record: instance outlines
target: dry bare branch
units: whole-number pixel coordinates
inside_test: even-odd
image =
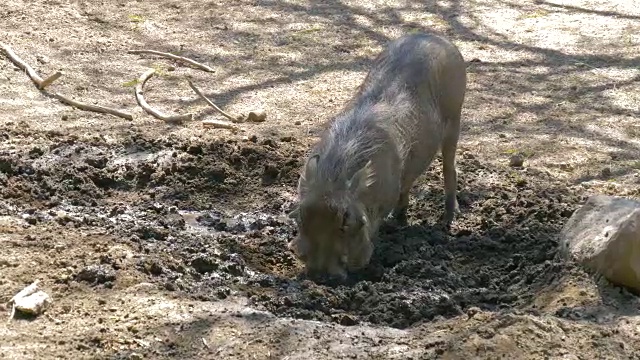
[[[240,118],[233,117],[222,110],[214,103],[210,100],[192,83],[190,79],[187,79],[188,82],[192,90],[209,105],[222,115],[233,122],[240,122],[239,120]]]
[[[56,80],[62,76],[62,72],[58,71],[57,72],[42,81],[39,86],[40,89],[44,89],[51,84]]]
[[[40,90],[42,84],[44,80],[38,75],[34,69],[23,60],[13,51],[9,45],[0,42],[0,45],[8,58],[18,67],[22,70],[27,72],[27,74]]]
[[[219,128],[232,130],[234,132],[240,131],[238,127],[232,123],[226,121],[212,120],[204,120],[201,122],[204,128],[205,127]]]
[[[188,63],[202,70],[209,72],[215,72],[215,70],[208,66],[200,63],[188,58],[176,55],[169,53],[161,52],[153,50],[129,50],[128,53],[131,54],[150,54],[159,56],[171,59]]]
[[[34,69],[18,56],[13,51],[10,46],[0,42],[0,46],[8,58],[19,68],[24,71],[25,71],[37,88],[47,95],[51,96],[64,103],[82,110],[95,112],[109,114],[130,120],[133,120],[132,115],[128,113],[114,109],[96,105],[87,104],[70,99],[60,94],[45,91],[45,87],[46,87],[62,76],[62,72],[57,72],[44,80],[38,75]]]
[[[35,281],[23,289],[10,299],[8,303],[13,304],[17,299],[28,296],[38,291],[38,286],[41,280],[37,279]]]
[[[144,85],[148,79],[152,77],[155,72],[155,69],[149,69],[141,75],[138,79],[135,89],[135,93],[136,99],[139,105],[149,114],[161,120],[169,122],[180,122],[192,119],[192,114],[176,115],[166,115],[162,113],[148,104],[144,98]]]
[[[133,116],[131,114],[116,109],[105,107],[99,105],[95,105],[79,102],[61,95],[57,93],[48,93],[53,97],[62,102],[66,104],[82,110],[113,115],[129,120],[133,120]]]

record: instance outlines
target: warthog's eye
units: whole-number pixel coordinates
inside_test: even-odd
[[[365,221],[366,221],[364,217],[358,215],[348,210],[342,215],[342,222],[341,231],[345,232],[348,231],[356,231],[360,229],[364,225]]]
[[[348,230],[349,226],[349,214],[348,212],[344,212],[342,216],[342,223],[340,228],[341,232],[345,232]]]

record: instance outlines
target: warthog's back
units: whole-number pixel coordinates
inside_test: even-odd
[[[401,92],[408,91],[424,99],[432,98],[436,101],[443,99],[461,104],[466,84],[466,65],[461,54],[455,46],[447,40],[438,36],[429,34],[413,34],[395,40],[377,57],[354,100],[368,101],[376,99],[392,98]]]
[[[377,121],[392,121],[395,128],[395,135],[404,155],[412,148],[412,152],[426,155],[436,152],[441,143],[448,120],[459,121],[459,114],[464,98],[466,83],[466,65],[462,56],[456,47],[445,39],[435,35],[425,34],[413,34],[394,41],[379,55],[350,105],[358,108],[369,103],[387,104],[397,116],[390,117],[378,117]],[[419,158],[420,162],[432,160]]]

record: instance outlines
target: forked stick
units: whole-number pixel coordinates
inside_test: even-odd
[[[56,80],[60,76],[55,77],[57,73],[47,79],[47,83],[43,86],[44,80],[38,75],[34,69],[18,56],[13,51],[10,46],[0,42],[0,45],[8,58],[17,66],[24,71],[26,71],[27,74],[36,85],[38,89],[42,90],[47,85],[51,83]],[[55,78],[52,81],[51,78]]]
[[[57,72],[46,79],[42,79],[31,66],[14,53],[10,46],[0,42],[0,46],[8,58],[19,68],[24,71],[25,71],[37,88],[47,95],[51,96],[62,102],[81,110],[89,111],[113,115],[129,120],[134,120],[131,114],[114,109],[96,105],[87,104],[70,99],[60,94],[46,91],[45,88],[63,75],[61,72]]]
[[[148,79],[152,77],[155,72],[155,69],[149,69],[139,77],[135,89],[135,93],[136,99],[139,105],[149,114],[161,120],[169,122],[180,122],[192,119],[192,114],[176,115],[166,115],[155,109],[148,104],[144,98],[143,92],[144,85]]]
[[[210,100],[192,83],[190,79],[187,79],[188,82],[192,90],[209,105],[222,115],[233,122],[238,122],[239,119],[235,118],[232,116],[228,114],[221,109],[214,103]]]
[[[202,70],[209,72],[215,72],[215,70],[208,66],[200,63],[188,58],[176,55],[169,53],[161,52],[153,50],[129,50],[128,53],[131,54],[149,54],[156,55],[167,58],[188,63]]]
[[[62,72],[58,71],[57,72],[45,79],[41,81],[40,85],[39,83],[39,88],[42,90],[62,76]]]

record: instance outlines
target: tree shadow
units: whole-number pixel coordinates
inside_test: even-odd
[[[162,334],[164,341],[160,342],[154,341],[152,346],[139,347],[134,351],[116,351],[111,354],[114,358],[129,358],[134,353],[157,359],[216,359],[237,356],[245,356],[259,349],[261,358],[268,359],[280,359],[289,353],[291,348],[296,349],[294,339],[296,337],[295,330],[288,329],[286,325],[278,324],[276,318],[248,309],[242,310],[236,310],[213,311],[211,315],[202,314],[191,319],[177,323],[168,321],[151,330],[155,334]]]
[[[614,11],[608,11],[588,9],[583,7],[576,6],[563,4],[556,4],[546,1],[540,0],[536,0],[536,4],[544,5],[553,8],[560,9],[564,10],[569,13],[575,13],[592,14],[602,16],[611,17],[615,19],[624,19],[639,20],[640,16],[632,15],[627,14]]]
[[[638,116],[640,110],[618,105],[602,93],[614,89],[626,89],[637,83],[638,76],[621,80],[612,80],[595,74],[608,69],[633,69],[640,66],[640,57],[599,52],[589,54],[564,52],[513,39],[491,28],[488,20],[483,18],[480,5],[472,1],[451,0],[446,2],[426,1],[412,1],[399,5],[375,6],[340,0],[329,0],[303,4],[260,0],[254,4],[253,12],[240,19],[228,16],[243,8],[244,4],[230,4],[221,8],[219,4],[205,3],[200,21],[189,24],[194,37],[183,49],[153,32],[127,31],[127,36],[144,48],[173,52],[203,61],[218,69],[213,75],[194,72],[194,76],[210,98],[224,108],[253,93],[268,95],[275,89],[293,88],[306,81],[317,86],[327,73],[363,74],[378,49],[400,34],[418,30],[445,35],[467,50],[466,58],[478,47],[491,47],[505,52],[523,54],[524,60],[500,60],[482,59],[469,65],[470,77],[466,113],[474,118],[465,135],[470,139],[480,138],[500,129],[531,136],[522,143],[533,143],[533,139],[565,132],[575,137],[610,147],[638,151],[638,144],[619,142],[606,133],[595,133],[583,120],[593,121],[602,116]],[[524,13],[540,11],[551,14],[558,12],[588,13],[603,17],[634,18],[613,12],[604,12],[543,2],[532,4],[509,3],[504,6]],[[191,92],[186,99],[164,98],[157,105],[173,108],[188,108],[202,102]],[[506,115],[484,114],[480,119],[473,116],[479,104],[488,104],[511,109]],[[310,120],[316,132],[317,122],[301,109],[310,104],[297,104],[297,108],[281,109],[282,116]],[[165,1],[163,6],[179,17],[195,10],[195,4],[188,3],[179,5],[172,1]],[[534,124],[524,124],[519,121],[502,122],[522,113],[530,113],[539,120]],[[326,104],[318,116],[328,120],[341,104]],[[95,23],[96,28],[111,26],[124,30],[127,26],[107,17],[106,23]],[[117,78],[128,78],[123,69],[107,67],[106,73]],[[166,62],[155,57],[141,57],[126,55],[141,62]],[[542,97],[531,103],[513,100],[517,96],[527,97],[532,95]],[[176,81],[168,81],[162,87],[185,88]],[[207,109],[199,113],[196,120],[213,114],[213,110]],[[209,48],[195,45],[202,39],[212,44]],[[77,49],[67,49],[60,53],[70,57]],[[559,111],[563,111],[567,122],[557,121]],[[345,87],[337,80],[334,89],[340,90]],[[559,103],[578,104],[557,109]],[[110,49],[106,54],[110,59],[116,56]],[[123,94],[131,89],[118,88],[117,92]],[[240,76],[250,80],[237,82]],[[85,71],[96,71],[92,66]]]

